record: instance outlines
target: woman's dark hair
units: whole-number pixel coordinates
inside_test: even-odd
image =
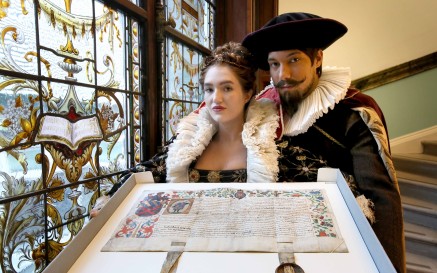
[[[250,52],[244,47],[240,43],[232,42],[227,43],[217,47],[211,54],[211,55],[204,58],[201,68],[199,83],[203,87],[206,74],[210,67],[216,65],[220,65],[224,64],[231,68],[238,77],[240,83],[243,88],[246,92],[253,90],[255,94],[256,67],[254,58]]]

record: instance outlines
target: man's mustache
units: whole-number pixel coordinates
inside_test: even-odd
[[[304,80],[296,81],[298,80],[293,80],[287,79],[289,80],[282,80],[275,84],[274,86],[277,88],[281,88],[287,85],[292,86],[294,86],[304,82]]]

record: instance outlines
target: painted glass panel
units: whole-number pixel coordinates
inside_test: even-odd
[[[162,76],[165,80],[165,86],[164,87],[165,93],[163,94],[165,103],[163,103],[164,115],[163,120],[165,120],[164,130],[165,142],[175,134],[176,126],[180,119],[196,109],[203,99],[203,93],[199,87],[199,78],[200,66],[202,62],[203,55],[191,48],[170,38],[166,38],[166,58],[165,62],[166,68]]]
[[[43,189],[41,167],[42,169],[42,157],[40,145],[35,145],[31,146],[20,148],[3,150],[0,154],[1,169],[0,172],[0,192],[4,193],[0,197],[0,202],[7,197],[14,197],[14,192],[6,190],[10,185],[11,182],[17,180],[22,181],[27,184],[34,185],[31,187],[23,187],[23,193],[31,193]]]
[[[83,184],[77,186],[60,189],[52,191],[48,195],[47,206],[46,208],[48,213],[47,216],[49,230],[52,230],[52,238],[63,237],[63,242],[68,242],[71,238],[71,236],[77,234],[88,220],[85,216],[90,211],[90,200],[96,192],[97,188],[97,183],[91,183]]]
[[[32,132],[36,129],[37,115],[40,108],[40,101],[38,97],[39,84],[35,81],[6,75],[0,75],[0,151],[11,150],[7,153],[12,156],[17,160],[23,162],[24,158],[19,159],[19,150],[27,147],[32,138]],[[47,89],[42,86],[42,97]]]
[[[140,80],[142,78],[141,61],[139,54],[141,47],[139,41],[138,22],[131,20],[131,26],[129,32],[130,41],[131,47],[131,54],[130,54],[132,61],[131,66],[132,64],[133,69],[127,69],[134,72],[130,74],[131,84],[131,88],[127,91],[132,91],[132,107],[133,111],[130,111],[131,116],[130,117],[131,122],[133,125],[133,130],[129,132],[133,132],[134,141],[131,143],[134,157],[134,163],[136,164],[140,163],[141,159],[143,158],[142,154],[141,135],[141,124],[142,126],[141,117],[141,103],[140,90],[142,90],[142,84]]]
[[[199,103],[178,101],[170,100],[164,103],[165,114],[167,118],[165,126],[166,130],[166,141],[176,134],[177,126],[181,118],[182,118],[190,113],[198,107]]]
[[[81,5],[77,5],[74,1],[69,2],[62,0],[39,0],[40,13],[38,23],[38,35],[41,52],[41,75],[53,78],[71,80],[82,82],[88,82],[85,72],[87,59],[91,59],[94,62],[90,53],[94,52],[94,48],[95,38],[93,34],[95,27],[93,24],[93,10],[91,1],[82,1]],[[109,20],[107,15],[101,21]],[[96,30],[98,33],[102,26],[98,26]],[[31,13],[30,16],[35,16]]]
[[[202,0],[168,0],[167,5],[166,20],[175,24],[174,28],[206,48],[213,49],[215,43],[214,38],[215,34],[213,28],[214,24],[215,8],[210,1]]]
[[[125,28],[124,16],[117,11],[108,8],[99,2],[96,2],[96,34],[97,38],[100,42],[96,51],[95,57],[96,63],[97,83],[99,86],[103,86],[120,89],[126,89],[126,81],[125,77],[126,63],[121,61],[121,59],[126,59],[125,52],[126,49],[122,46],[125,44],[123,32]],[[94,72],[94,69],[87,70],[87,72]],[[92,57],[94,51],[88,53]],[[118,65],[117,69],[115,69],[114,65]]]
[[[37,49],[35,30],[35,18],[33,12],[33,6],[26,1],[21,5],[15,1],[2,1],[0,7],[1,42],[0,47],[0,69],[22,72],[34,75],[38,73],[38,66],[35,60]]]
[[[28,198],[23,198],[10,202],[0,204],[0,212],[2,229],[0,233],[2,241],[2,261],[0,265],[2,272],[36,272],[40,271],[45,259],[45,235],[45,224],[44,207],[43,203],[44,195],[36,195]],[[11,195],[19,195],[32,190],[41,185],[27,183],[23,180],[13,178],[6,174],[1,175],[6,180],[4,191],[0,192],[1,195],[8,191]],[[37,183],[41,183],[40,179]]]

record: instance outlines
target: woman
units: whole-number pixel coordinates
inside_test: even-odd
[[[216,49],[211,56],[205,58],[200,75],[200,83],[204,92],[204,101],[198,109],[180,121],[178,125],[176,140],[170,144],[166,164],[167,173],[166,177],[168,182],[275,182],[278,171],[277,160],[278,154],[274,140],[276,129],[278,125],[278,117],[273,104],[266,100],[256,101],[252,99],[255,88],[254,84],[256,77],[252,57],[248,51],[238,43],[231,42]]]
[[[146,171],[151,171],[156,182],[275,182],[279,171],[277,163],[278,152],[274,141],[278,124],[278,116],[273,102],[269,100],[258,100],[252,99],[255,88],[256,71],[252,55],[240,43],[230,42],[216,48],[211,55],[205,58],[201,69],[200,84],[204,92],[204,100],[198,109],[182,119],[178,125],[176,137],[172,138],[159,154],[127,171],[120,180],[108,194],[113,194],[116,190],[133,172]]]

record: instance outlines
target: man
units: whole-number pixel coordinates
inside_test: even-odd
[[[347,32],[347,27],[337,21],[306,13],[287,13],[274,18],[259,30],[246,36],[242,44],[252,52],[257,60],[259,69],[270,71],[272,85],[268,86],[259,94],[257,98],[270,98],[277,103],[280,120],[277,145],[280,152],[278,181],[316,181],[318,167],[339,168],[344,175],[361,208],[368,219],[387,254],[398,272],[405,272],[405,245],[403,233],[403,220],[400,195],[395,172],[391,159],[385,121],[381,110],[373,99],[349,87],[351,80],[349,69],[325,67],[322,73],[323,51]]]

